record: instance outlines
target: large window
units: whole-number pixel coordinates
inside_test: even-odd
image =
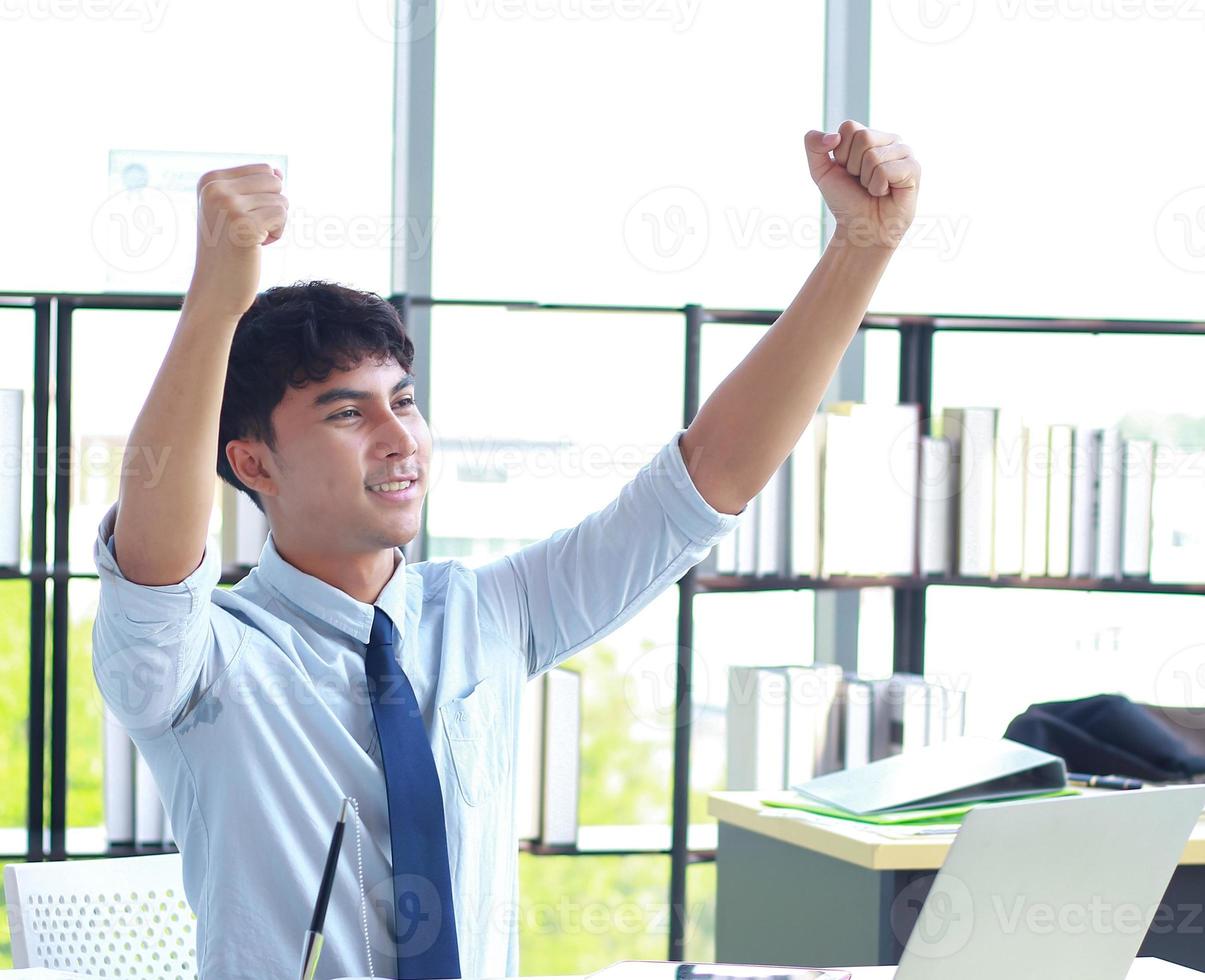
[[[872,302],[874,311],[1079,317],[1199,319],[1202,313],[1200,272],[1205,271],[1205,185],[1201,169],[1205,138],[1194,98],[1199,86],[1200,38],[1205,11],[1196,3],[879,3],[873,5],[870,126],[901,134],[924,168],[918,213],[905,248],[894,258]]]
[[[436,68],[433,294],[445,296],[576,302],[725,305],[780,308],[788,302],[818,255],[820,204],[803,155],[803,134],[821,125],[823,4],[754,0],[738,3],[645,0],[613,4],[519,2],[485,4],[453,1],[439,3]]]
[[[5,232],[0,238],[0,290],[183,291],[188,285],[195,251],[195,181],[202,171],[260,160],[283,162],[290,216],[285,238],[264,250],[262,286],[304,278],[327,278],[381,291],[389,290],[393,140],[391,134],[394,47],[373,13],[386,4],[216,0],[136,3],[19,4],[5,9],[0,32],[0,87],[15,96],[4,100],[9,149],[0,160]]]

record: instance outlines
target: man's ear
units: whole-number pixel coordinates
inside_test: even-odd
[[[269,454],[267,448],[262,442],[255,440],[236,439],[228,441],[226,447],[226,457],[234,473],[245,486],[263,496],[274,496],[278,493],[275,479],[266,467],[265,462]]]

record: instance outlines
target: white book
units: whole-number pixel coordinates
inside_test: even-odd
[[[843,707],[844,767],[848,769],[868,764],[873,760],[874,703],[875,695],[874,684],[847,673],[844,683]]]
[[[1050,426],[1050,457],[1047,562],[1047,575],[1053,577],[1067,577],[1070,573],[1070,549],[1073,471],[1073,429],[1070,425],[1055,424]]]
[[[790,502],[787,483],[789,469],[785,462],[775,472],[755,499],[759,508],[758,519],[758,540],[756,562],[758,575],[783,576],[788,573],[789,506]]]
[[[868,680],[872,696],[871,745],[871,761],[877,761],[893,754],[894,712],[892,701],[896,687],[891,677]]]
[[[945,727],[947,740],[966,735],[966,694],[965,690],[947,687],[945,691],[947,711]]]
[[[786,670],[780,667],[750,666],[730,666],[728,676],[727,727],[727,789],[732,790],[778,790],[785,789],[788,682]]]
[[[1153,485],[1154,475],[1154,443],[1149,440],[1125,440],[1123,454],[1123,479],[1121,572],[1123,576],[1146,577],[1150,575],[1150,559]]]
[[[843,709],[842,700],[844,681],[844,670],[835,664],[814,664],[805,668],[790,668],[793,702],[796,687],[802,683],[806,699],[813,706],[812,711],[815,727],[815,758],[814,769],[817,776],[838,770],[843,767]]]
[[[824,443],[825,422],[824,413],[817,413],[809,423],[788,459],[789,469],[788,486],[790,502],[790,575],[815,578],[820,577],[822,462]]]
[[[927,683],[928,708],[926,732],[926,744],[931,745],[945,740],[948,736],[946,729],[948,706],[945,688],[939,684],[933,683]]]
[[[20,566],[21,522],[22,513],[21,494],[23,460],[23,423],[24,391],[20,389],[0,389],[0,456],[5,462],[0,474],[0,565],[16,568]]]
[[[268,521],[246,494],[222,482],[222,522],[220,543],[223,567],[257,566],[268,534]]]
[[[749,505],[746,505],[746,513],[741,515],[742,519],[738,524],[725,535],[717,541],[713,548],[714,564],[712,569],[716,575],[736,575],[738,567],[736,530],[747,517],[747,510]]]
[[[744,576],[751,576],[757,574],[757,551],[761,515],[757,506],[757,497],[748,503],[746,519],[737,525],[733,531],[736,541],[737,563],[737,574]]]
[[[136,842],[140,847],[160,846],[163,839],[165,830],[163,822],[163,804],[149,766],[141,752],[136,750],[135,757],[135,790],[134,833]]]
[[[1095,527],[1095,499],[1097,455],[1092,428],[1081,425],[1074,428],[1072,448],[1072,500],[1071,523],[1070,576],[1074,578],[1086,578],[1092,576],[1094,563]]]
[[[890,730],[890,754],[899,754],[924,747],[928,744],[930,719],[929,714],[930,694],[929,685],[917,674],[898,673],[892,676],[888,699],[891,713]]]
[[[813,681],[806,667],[785,667],[787,706],[785,720],[785,735],[784,762],[785,770],[784,785],[788,786],[809,780],[817,775],[818,740],[820,735],[817,717],[818,706]]]
[[[1023,529],[1024,547],[1022,574],[1028,576],[1045,576],[1047,572],[1047,558],[1050,457],[1050,426],[1040,423],[1031,423],[1025,427],[1025,460]]]
[[[822,577],[849,574],[858,563],[860,537],[858,499],[861,451],[857,425],[852,416],[826,412],[823,461],[823,485],[821,509]]]
[[[107,842],[111,846],[126,846],[134,843],[134,763],[135,747],[125,729],[107,705],[104,706],[103,755],[104,813]]]
[[[1094,430],[1096,466],[1095,470],[1094,521],[1095,533],[1093,575],[1100,579],[1120,579],[1121,565],[1123,446],[1119,430],[1115,427]]]
[[[541,841],[547,845],[575,845],[577,841],[578,813],[580,786],[581,706],[581,678],[577,672],[562,668],[554,668],[546,672],[543,737],[543,762],[541,822]]]
[[[1024,540],[1023,525],[1025,487],[1025,445],[1023,424],[1019,414],[1000,408],[997,412],[994,453],[995,471],[993,532],[993,576],[1016,576],[1022,573]]]
[[[1151,582],[1194,583],[1205,582],[1205,508],[1201,505],[1205,497],[1205,452],[1183,450],[1164,444],[1157,444],[1155,452],[1156,460],[1152,512]]]
[[[546,674],[541,674],[525,684],[521,697],[519,736],[519,755],[516,768],[516,839],[534,841],[540,839],[541,791],[541,769],[543,754],[543,713],[545,694]]]
[[[857,426],[861,453],[858,482],[846,490],[859,501],[858,562],[851,570],[857,575],[916,575],[919,464],[920,460],[920,406],[915,404],[877,405],[850,403],[849,411]]]
[[[953,511],[956,489],[951,443],[943,437],[922,436],[920,442],[920,463],[918,481],[919,515],[919,575],[951,575],[953,570]]]
[[[990,577],[993,565],[995,464],[994,460],[996,413],[995,408],[946,408],[943,413],[943,436],[951,442],[957,480],[956,569],[957,575],[973,577]]]

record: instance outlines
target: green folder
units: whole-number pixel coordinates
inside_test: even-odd
[[[917,809],[860,815],[801,799],[797,801],[761,800],[762,804],[769,807],[795,809],[820,815],[875,825],[899,825],[959,823],[962,816],[975,807],[1032,799],[1041,799],[1081,794],[1080,790],[1072,786],[1057,791],[980,801],[927,809]]]

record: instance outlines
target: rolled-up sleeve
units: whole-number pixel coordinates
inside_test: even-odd
[[[219,617],[214,617],[211,595],[220,578],[219,553],[207,543],[200,565],[180,583],[153,586],[132,582],[125,577],[116,561],[113,535],[117,505],[112,505],[100,523],[93,556],[100,580],[99,601],[93,628],[92,672],[104,701],[132,735],[154,736],[166,730],[190,701],[190,696],[206,686],[207,674],[214,672],[218,643],[232,650],[238,644],[238,624],[222,619],[221,629],[215,629]]]
[[[483,626],[494,630],[526,656],[529,677],[545,672],[622,625],[707,555],[715,543],[736,528],[747,508],[736,514],[721,513],[706,502],[691,479],[681,453],[681,430],[622,488],[616,498],[575,525],[475,569],[479,613]]]

